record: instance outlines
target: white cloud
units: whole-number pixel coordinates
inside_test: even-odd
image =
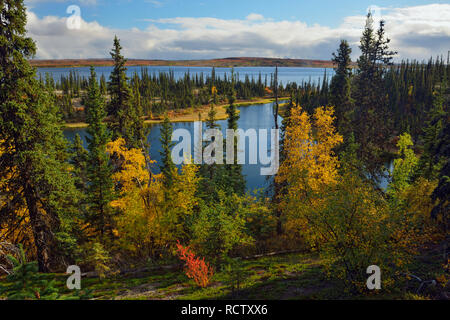
[[[260,14],[254,13],[249,14],[246,18],[246,19],[251,21],[264,20],[264,16]]]
[[[39,18],[32,12],[28,12],[28,33],[36,40],[38,48],[37,57],[42,59],[61,58],[107,58],[115,33],[121,38],[125,55],[130,58],[169,59],[184,59],[217,58],[236,56],[280,57],[329,59],[338,46],[340,39],[348,39],[354,50],[354,58],[358,55],[358,44],[364,24],[365,16],[354,16],[346,17],[338,28],[332,28],[318,24],[310,25],[300,21],[273,21],[253,12],[242,20],[228,20],[208,17],[202,18],[183,17],[153,20],[148,20],[149,26],[144,30],[134,28],[126,30],[106,28],[95,22],[82,21],[81,30],[67,30],[65,17],[50,17]],[[385,19],[388,36],[392,39],[391,48],[399,52],[398,58],[413,58],[424,59],[441,54],[446,54],[450,40],[450,4],[434,4],[430,5],[402,8],[381,8],[380,16]]]

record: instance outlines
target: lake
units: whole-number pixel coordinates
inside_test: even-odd
[[[272,103],[268,104],[239,107],[240,113],[240,118],[238,124],[239,128],[245,130],[252,128],[258,131],[258,129],[270,129],[274,127],[274,121],[272,111]],[[334,73],[333,69],[311,68],[281,67],[278,70],[278,76],[280,83],[286,84],[292,82],[300,83],[309,81],[317,83],[323,80],[325,70],[329,80]],[[205,76],[211,74],[212,68],[206,67],[180,67],[148,66],[146,67],[128,67],[127,75],[131,76],[134,72],[141,73],[142,68],[147,68],[149,73],[169,72],[173,72],[175,78],[181,78],[188,72],[192,75],[203,73]],[[261,164],[253,165],[248,164],[243,166],[243,173],[246,177],[247,191],[258,189],[265,189],[271,184],[271,179],[260,175]],[[271,75],[275,72],[275,68],[271,67],[237,67],[233,69],[242,81],[247,77],[257,80],[260,73],[264,82],[266,75],[269,83]],[[161,145],[159,140],[160,136],[160,124],[150,125],[150,132],[148,136],[148,141],[150,145],[150,157],[160,163],[161,157],[159,153]],[[43,75],[47,72],[52,74],[55,80],[59,80],[62,75],[67,76],[70,70],[75,71],[81,76],[89,77],[90,71],[90,67],[80,67],[76,68],[38,68],[38,72]],[[85,129],[67,129],[64,133],[69,140],[72,140],[78,132],[85,142],[86,133]],[[178,122],[173,124],[173,129],[183,128],[189,130],[193,138],[194,124],[191,122]],[[95,67],[98,78],[103,74],[107,79],[113,67]],[[216,76],[223,78],[225,74],[231,75],[231,68],[216,68]],[[226,120],[218,121],[218,122],[224,132],[226,128]],[[154,166],[154,171],[159,172],[158,166]],[[270,143],[270,136],[268,136],[268,146]],[[281,124],[281,116],[278,122]],[[246,151],[249,149],[246,143]],[[248,152],[246,154],[248,158]]]
[[[239,128],[245,130],[252,128],[258,131],[258,129],[270,129],[274,127],[274,123],[272,111],[272,103],[267,104],[254,105],[239,107],[240,113],[240,118],[238,124]],[[316,68],[289,68],[283,67],[279,69],[279,80],[283,83],[308,81],[317,82],[323,80],[324,69]],[[247,164],[242,166],[246,181],[246,188],[248,192],[257,189],[266,189],[270,184],[273,179],[260,175],[261,164],[253,165]],[[188,71],[192,75],[203,73],[205,75],[210,75],[212,68],[202,67],[170,67],[150,66],[145,68],[149,69],[149,73],[167,72],[172,71],[177,79],[184,76]],[[150,157],[159,163],[161,158],[159,151],[161,150],[160,135],[160,124],[152,124],[149,129],[148,142],[150,145]],[[261,72],[263,82],[266,74],[270,82],[270,75],[274,73],[275,68],[265,67],[240,67],[235,69],[235,72],[239,74],[240,79],[244,80],[246,75],[257,79]],[[48,72],[52,73],[55,79],[59,79],[61,75],[67,76],[70,70],[74,70],[81,76],[89,77],[89,67],[81,67],[79,68],[38,68],[38,72],[42,74]],[[67,138],[72,141],[78,132],[85,142],[86,133],[85,129],[66,129],[64,133]],[[191,134],[193,143],[194,122],[177,122],[172,124],[174,130],[180,128],[187,129]],[[108,78],[113,67],[95,67],[98,76],[103,74]],[[231,68],[216,68],[216,75],[222,77],[226,74],[231,74]],[[131,75],[135,72],[141,73],[141,67],[128,67],[128,74]],[[224,133],[227,126],[225,119],[217,122]],[[328,68],[326,71],[330,79],[334,71]],[[387,185],[388,181],[383,179],[381,185],[384,189]],[[159,173],[159,168],[156,164],[153,169],[154,173]],[[248,161],[248,142],[246,145],[246,153]],[[270,143],[270,135],[268,138],[268,146]],[[281,125],[281,116],[278,121]]]
[[[288,67],[278,67],[278,76],[279,82],[285,85],[289,83],[295,82],[299,84],[310,81],[317,84],[323,80],[325,71],[329,80],[334,73],[334,69],[314,68]],[[212,67],[191,67],[169,66],[147,66],[143,67],[137,66],[128,67],[127,74],[130,78],[136,71],[140,76],[142,68],[147,69],[149,74],[164,72],[163,73],[173,72],[175,79],[182,78],[187,73],[193,76],[203,74],[206,76],[211,74]],[[233,69],[238,76],[240,80],[244,81],[246,76],[257,81],[260,73],[264,83],[266,75],[268,83],[270,85],[270,77],[275,71],[275,67],[237,67]],[[70,70],[77,72],[79,76],[88,78],[90,74],[90,67],[77,67],[75,68],[37,68],[37,72],[44,77],[46,72],[52,74],[55,80],[59,80],[63,75],[68,76]],[[98,77],[105,76],[108,80],[113,67],[108,66],[106,67],[95,67],[96,72]],[[231,73],[231,68],[215,68],[216,77],[223,78],[226,73],[228,78]]]
[[[239,107],[240,113],[240,118],[238,122],[238,127],[243,130],[254,129],[258,132],[259,129],[268,129],[267,148],[270,153],[270,129],[274,127],[274,120],[272,112],[272,103],[246,106]],[[261,166],[258,160],[258,164],[246,164],[241,167],[246,180],[246,188],[248,192],[256,189],[266,189],[272,180],[270,177],[260,175]],[[152,168],[155,173],[160,173],[158,165],[161,160],[161,156],[159,152],[161,150],[160,135],[161,124],[153,124],[149,126],[148,142],[150,145],[150,156],[152,160],[156,160],[157,164]],[[187,129],[191,134],[191,145],[194,146],[194,122],[175,122],[172,129]],[[66,129],[63,134],[72,142],[77,133],[79,134],[86,146],[86,136],[87,134],[85,129]],[[216,122],[220,125],[225,138],[225,131],[227,127],[227,120],[220,120]],[[248,151],[249,147],[247,138],[246,147],[246,163],[249,163],[248,158]],[[281,125],[282,118],[279,116],[279,124]]]

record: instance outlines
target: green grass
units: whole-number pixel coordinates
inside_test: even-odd
[[[239,291],[232,296],[227,274],[223,271],[216,272],[208,288],[200,288],[191,280],[186,277],[181,269],[172,271],[162,270],[137,275],[109,277],[105,279],[93,278],[82,278],[82,287],[92,290],[94,299],[127,299],[132,300],[165,299],[197,300],[206,299],[276,299],[359,299],[363,298],[388,299],[426,299],[427,296],[415,295],[413,290],[407,291],[403,290],[405,283],[401,283],[402,289],[389,292],[381,292],[375,295],[367,296],[353,296],[345,292],[340,282],[326,278],[322,261],[315,254],[287,254],[242,261],[241,268],[244,274]],[[435,263],[430,263],[429,256],[420,256],[411,267],[410,271],[427,279],[435,277],[442,269],[440,265]],[[46,274],[41,276],[47,279],[56,278],[61,293],[66,294],[71,293],[65,288],[66,275],[60,274]],[[4,280],[3,285],[9,285]]]

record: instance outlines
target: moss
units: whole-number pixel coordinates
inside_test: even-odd
[[[117,276],[103,279],[95,278],[82,278],[82,287],[93,290],[94,299],[128,299],[132,300],[165,299],[199,300],[210,299],[281,299],[285,300],[294,299],[428,299],[428,295],[418,295],[403,289],[405,282],[400,280],[395,291],[366,295],[358,295],[342,294],[346,291],[339,281],[327,279],[324,272],[323,263],[317,255],[300,253],[266,257],[253,260],[242,260],[242,267],[246,274],[241,283],[239,292],[233,295],[227,281],[228,277],[226,273],[222,271],[216,272],[210,285],[206,288],[200,288],[181,271],[157,271],[150,273],[139,274],[139,276]],[[431,252],[417,258],[410,266],[410,271],[426,279],[433,279],[443,272],[438,253]],[[67,274],[44,274],[40,277],[47,280],[54,279],[62,295],[71,293],[66,287]],[[2,285],[6,286],[11,285],[3,278]]]

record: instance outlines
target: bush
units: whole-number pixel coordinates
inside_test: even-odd
[[[109,264],[111,259],[107,250],[103,246],[103,245],[97,242],[88,243],[82,247],[82,263],[85,268],[89,270],[93,270],[97,273],[100,278],[104,278],[111,270]]]
[[[180,259],[185,262],[185,272],[188,277],[194,280],[196,284],[203,288],[208,285],[213,275],[213,270],[208,263],[207,264],[203,258],[196,257],[189,247],[183,247],[178,241],[177,246],[177,252]]]
[[[243,215],[241,207],[233,197],[238,196],[226,196],[221,193],[219,203],[212,206],[200,205],[200,212],[193,223],[192,230],[193,238],[191,242],[194,248],[203,256],[207,257],[214,265],[218,266],[227,259],[232,252],[254,243],[254,239],[246,233],[246,222]]]
[[[8,257],[13,267],[12,272],[6,277],[7,281],[11,282],[11,285],[0,285],[0,294],[6,293],[9,300],[80,300],[93,298],[90,290],[76,291],[72,294],[61,295],[58,288],[56,286],[56,279],[50,280],[43,279],[44,276],[38,273],[38,266],[37,261],[27,262],[23,247],[19,245],[18,257],[14,257],[10,254]]]

